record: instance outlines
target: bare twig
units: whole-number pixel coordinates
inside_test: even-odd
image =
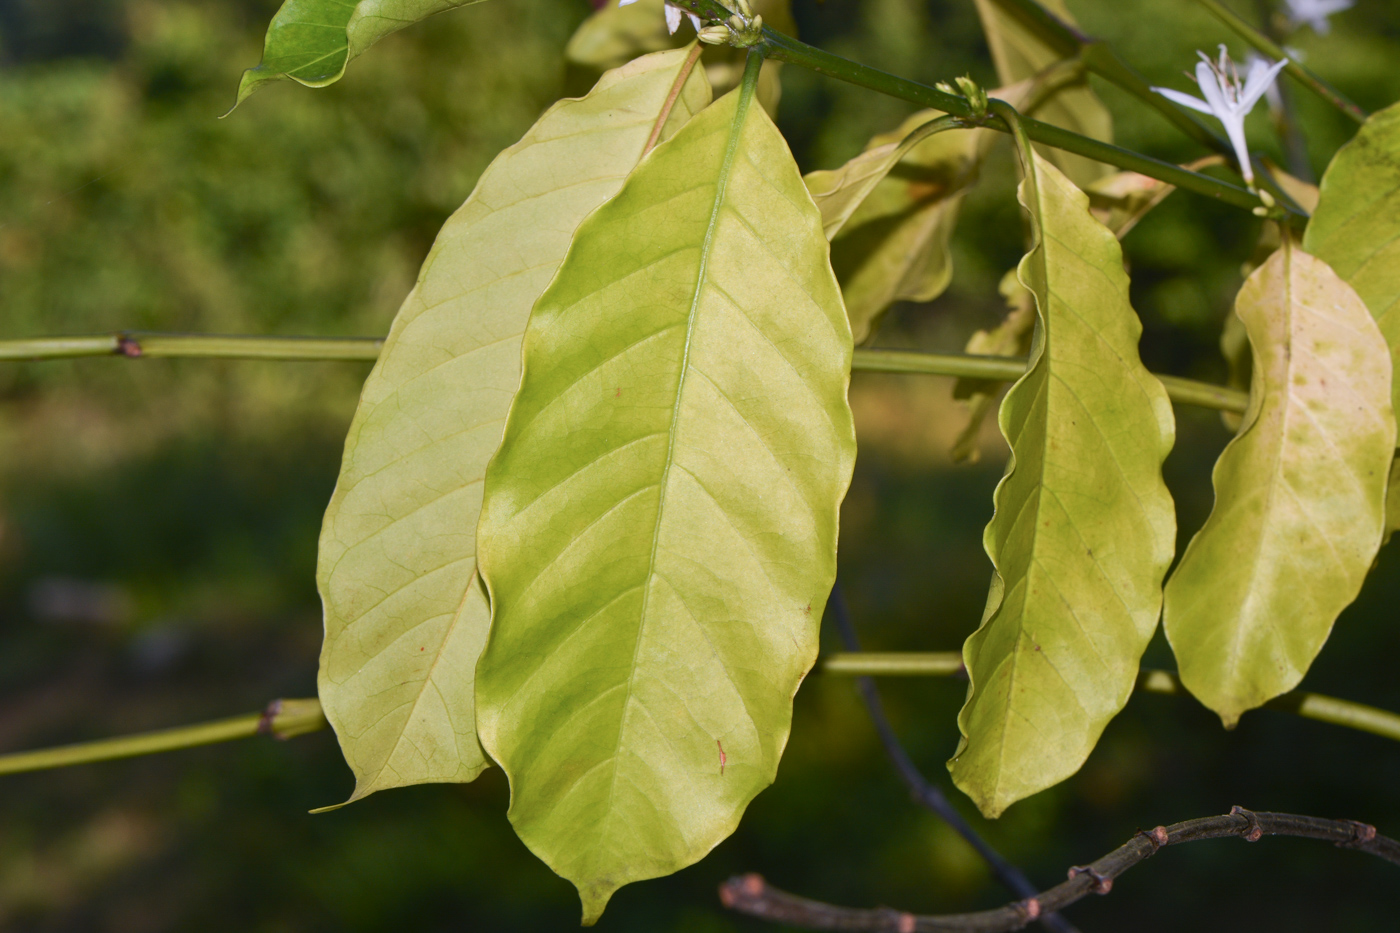
[[[884,748],[915,802],[936,814],[966,841],[988,865],[995,877],[1011,892],[1023,898],[1033,897],[1037,889],[1022,872],[1003,857],[974,830],[942,792],[925,778],[901,744],[888,719],[873,679],[867,676],[857,677],[857,685]],[[833,588],[828,604],[832,617],[845,648],[850,652],[860,652],[859,641],[853,626],[839,581]],[[1049,911],[1038,917],[1046,929],[1062,933],[1076,933],[1076,928],[1057,913]]]
[[[1230,814],[1190,820],[1138,833],[1120,847],[1089,865],[1070,868],[1068,880],[1047,891],[993,910],[965,914],[919,915],[884,908],[871,910],[836,906],[802,898],[771,887],[757,874],[732,877],[720,887],[720,898],[726,907],[751,916],[806,929],[852,931],[872,933],[999,933],[1021,929],[1050,911],[1060,909],[1088,895],[1109,893],[1116,878],[1166,846],[1233,836],[1253,842],[1269,834],[1329,841],[1340,847],[1356,849],[1400,865],[1400,842],[1377,833],[1374,827],[1363,823],[1281,813],[1253,812],[1236,806]]]

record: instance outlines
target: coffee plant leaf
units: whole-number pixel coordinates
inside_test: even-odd
[[[989,818],[998,816],[1007,806],[1069,777],[1082,765],[1107,723],[1125,705],[1160,612],[1162,578],[1173,555],[1175,524],[1172,500],[1161,478],[1161,465],[1174,441],[1174,417],[1164,388],[1137,357],[1141,326],[1128,300],[1129,284],[1117,238],[1090,214],[1087,196],[1037,152],[1020,188],[1020,200],[1033,219],[1034,245],[1019,267],[1019,279],[1035,297],[1037,316],[1027,373],[1005,395],[998,419],[1012,452],[983,541],[996,571],[982,624],[963,646],[970,690],[958,720],[963,739],[949,766],[954,780]]]
[[[476,3],[482,0],[316,0],[285,0],[267,28],[262,59],[259,65],[244,72],[239,85],[235,106],[269,81],[289,79],[310,87],[326,87],[342,77],[349,62],[382,38],[435,14]]]
[[[1385,517],[1385,494],[1397,433],[1390,399],[1391,361],[1383,336],[1361,299],[1328,265],[1287,241],[1244,282],[1235,309],[1245,326],[1253,355],[1250,400],[1240,431],[1222,453],[1214,468],[1215,505],[1204,526],[1192,539],[1165,589],[1164,624],[1185,686],[1231,728],[1242,713],[1296,687],[1319,652],[1340,612],[1355,598],[1380,545]]]
[[[1006,11],[994,0],[974,0],[1001,84],[1009,85],[1041,74],[1061,60],[1061,54]],[[1041,104],[1030,114],[1039,120],[1106,142],[1112,140],[1113,131],[1111,114],[1084,79],[1069,85]],[[1045,147],[1041,153],[1056,165],[1077,185],[1084,187],[1113,172],[1111,167],[1078,155]],[[1067,24],[1077,25],[1062,0],[1041,0],[1041,5]]]
[[[478,724],[484,746],[511,779],[510,819],[527,846],[580,890],[585,924],[596,921],[614,890],[629,882],[668,874],[698,860],[732,832],[749,801],[772,781],[790,730],[792,697],[816,658],[819,619],[834,579],[838,509],[850,479],[856,440],[846,396],[853,346],[821,223],[785,142],[753,96],[749,79],[645,158],[618,195],[583,223],[556,278],[534,308],[524,343],[524,378],[488,476],[479,533],[481,566],[493,607],[492,629],[477,671]]]
[[[1394,369],[1400,369],[1400,104],[1373,114],[1350,142],[1338,151],[1320,182],[1317,206],[1304,235],[1303,248],[1327,264],[1357,292],[1375,318],[1389,346]],[[1392,388],[1392,405],[1400,411],[1400,380]]]
[[[473,705],[473,676],[490,615],[476,572],[475,531],[486,464],[498,446],[506,413],[520,377],[520,347],[529,311],[566,253],[573,230],[593,209],[616,193],[638,159],[687,58],[684,49],[643,58],[605,75],[587,97],[555,103],[521,139],[491,162],[470,197],[441,230],[413,289],[395,319],[378,362],[366,382],[347,438],[341,473],[324,521],[317,568],[326,628],[319,678],[320,697],[357,781],[352,801],[379,789],[426,782],[472,780],[487,764],[477,741]],[[690,70],[663,129],[671,133],[710,101],[703,73]]]

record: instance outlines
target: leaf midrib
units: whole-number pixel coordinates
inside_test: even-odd
[[[700,253],[696,284],[688,314],[680,368],[668,433],[668,443],[664,466],[658,485],[658,499],[647,571],[644,579],[641,605],[638,612],[637,634],[614,749],[614,765],[609,783],[608,800],[603,812],[611,814],[618,778],[615,750],[621,746],[631,704],[651,592],[650,582],[656,575],[656,565],[671,469],[674,465],[677,431],[689,368],[689,361],[701,297],[704,291],[708,264],[749,108],[754,91],[753,83],[747,80],[741,86],[726,148],[716,179],[715,196]]]

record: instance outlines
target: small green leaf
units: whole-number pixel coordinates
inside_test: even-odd
[[[342,77],[349,62],[385,36],[440,12],[476,3],[482,0],[316,0],[285,0],[268,27],[261,64],[244,72],[240,82],[235,107],[267,81],[290,79],[309,87],[326,87]]]
[[[1332,267],[1359,295],[1377,321],[1391,351],[1393,368],[1400,369],[1400,103],[1372,115],[1353,140],[1339,150],[1321,180],[1318,204],[1305,232],[1303,248]],[[1400,379],[1392,387],[1392,405],[1400,411]]]
[[[518,143],[502,152],[486,170],[473,193],[443,227],[364,387],[347,440],[341,474],[322,528],[318,573],[327,626],[319,679],[320,697],[357,781],[352,801],[384,788],[436,781],[471,781],[487,764],[475,736],[472,680],[490,616],[476,573],[475,530],[486,464],[497,448],[506,414],[520,377],[520,346],[530,308],[562,261],[575,228],[589,212],[617,192],[635,164],[686,61],[685,49],[644,58],[603,76],[588,97],[555,103]],[[703,75],[691,70],[664,128],[671,133],[710,101]]]
[[[478,721],[483,744],[511,778],[511,820],[530,849],[580,889],[586,923],[594,923],[617,887],[693,864],[733,831],[748,801],[772,781],[790,730],[792,696],[816,658],[818,621],[834,578],[838,507],[848,484],[856,448],[846,394],[853,347],[820,220],[782,136],[752,99],[753,76],[704,112],[642,162],[618,196],[583,223],[559,273],[532,313],[525,341],[523,382],[489,473],[479,534],[482,569],[495,614],[477,674]]]
[[[1231,728],[1242,713],[1296,687],[1323,645],[1338,614],[1355,598],[1381,542],[1386,480],[1395,446],[1396,427],[1389,397],[1391,365],[1383,337],[1358,295],[1324,263],[1287,242],[1245,282],[1235,305],[1253,349],[1252,387],[1241,431],[1220,456],[1214,471],[1216,502],[1208,521],[1192,540],[1166,587],[1164,621],[1184,685]]]
[[[1130,305],[1119,243],[1089,212],[1087,197],[1037,153],[1019,193],[1033,220],[1035,244],[1020,265],[1020,279],[1035,297],[1038,315],[1028,371],[1006,394],[999,420],[1012,452],[983,541],[996,569],[983,623],[963,647],[971,684],[958,723],[964,739],[949,765],[954,780],[988,816],[1073,774],[1083,763],[1107,723],[1125,704],[1133,688],[1139,660],[1158,622],[1162,578],[1173,555],[1175,524],[1172,502],[1160,472],[1174,437],[1173,414],[1164,388],[1142,365],[1136,351],[1142,328]]]
[[[1057,52],[992,0],[975,0],[1001,84],[1008,85],[1039,75],[1061,60]],[[1051,99],[1037,107],[1032,115],[1037,119],[1102,141],[1112,141],[1112,117],[1085,79],[1081,80],[1064,88]],[[1046,147],[1041,152],[1079,186],[1084,187],[1112,172],[1112,168],[1081,156]],[[1040,0],[1041,5],[1067,24],[1077,25],[1063,0]]]
[[[978,329],[965,346],[965,353],[1000,356],[1025,356],[1028,352],[1036,318],[1036,305],[1034,296],[1020,281],[1015,270],[1011,270],[1003,277],[998,290],[1006,301],[1008,312],[1002,323],[990,331]],[[995,381],[961,378],[954,384],[953,397],[966,402],[969,414],[968,421],[956,440],[951,452],[953,462],[976,462],[980,456],[978,440],[984,420],[991,410],[1004,383]]]

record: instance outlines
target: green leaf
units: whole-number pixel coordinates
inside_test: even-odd
[[[996,569],[983,623],[963,647],[971,684],[958,723],[964,739],[949,766],[954,780],[988,816],[1073,774],[1082,765],[1106,724],[1125,705],[1159,614],[1162,578],[1174,552],[1173,504],[1159,472],[1174,438],[1174,421],[1164,388],[1142,365],[1136,351],[1142,328],[1130,305],[1119,243],[1089,212],[1087,197],[1037,153],[1019,193],[1034,222],[1035,245],[1020,264],[1020,280],[1035,296],[1038,315],[1028,371],[1008,392],[1000,411],[1000,423],[1012,452],[983,541]]]
[[[587,97],[555,103],[518,143],[502,152],[485,171],[472,194],[443,227],[367,381],[347,439],[340,479],[327,512],[320,543],[318,575],[327,625],[319,679],[320,697],[357,781],[352,801],[384,788],[424,782],[472,780],[486,765],[473,724],[473,676],[488,624],[487,602],[475,574],[475,531],[486,464],[497,448],[508,406],[520,379],[520,348],[528,313],[565,255],[573,231],[587,214],[617,192],[639,156],[686,61],[686,49],[643,58],[604,76]],[[709,90],[699,71],[691,71],[664,127],[671,133],[709,102]]]
[[[1362,301],[1326,264],[1287,242],[1245,282],[1235,305],[1254,351],[1250,403],[1240,432],[1221,455],[1214,470],[1216,502],[1208,521],[1192,540],[1165,590],[1164,624],[1185,686],[1231,728],[1242,713],[1296,687],[1323,645],[1338,614],[1355,598],[1379,547],[1384,519],[1385,486],[1395,444],[1396,428],[1389,396],[1391,365],[1385,342]]]
[[[1039,75],[1061,60],[1059,54],[1011,15],[1002,10],[995,0],[975,0],[1001,84],[1008,85]],[[1112,141],[1112,116],[1089,86],[1086,79],[1082,78],[1036,108],[1033,115],[1036,119],[1103,141]],[[1084,187],[1112,172],[1112,168],[1084,157],[1046,147],[1041,152],[1079,186]],[[1042,6],[1069,25],[1076,25],[1063,0],[1039,0]]]
[[[1359,295],[1377,321],[1390,348],[1393,367],[1400,370],[1400,103],[1372,115],[1352,140],[1338,151],[1321,180],[1318,204],[1305,232],[1303,248],[1332,267]],[[1392,388],[1392,405],[1400,411],[1400,379]]]
[[[619,195],[584,222],[558,275],[533,311],[525,342],[524,378],[488,479],[479,535],[482,570],[495,616],[477,673],[478,724],[484,745],[511,778],[511,820],[529,848],[580,889],[586,924],[596,920],[615,889],[631,881],[664,875],[697,861],[734,829],[747,802],[772,781],[790,730],[792,696],[816,657],[819,618],[834,578],[838,507],[848,484],[856,448],[846,394],[853,347],[820,220],[782,136],[752,99],[753,75],[645,159]]]
[[[342,77],[349,62],[382,38],[437,13],[476,3],[482,0],[316,0],[285,0],[268,27],[261,64],[244,72],[240,82],[235,107],[268,81],[290,79],[310,87],[326,87]]]

